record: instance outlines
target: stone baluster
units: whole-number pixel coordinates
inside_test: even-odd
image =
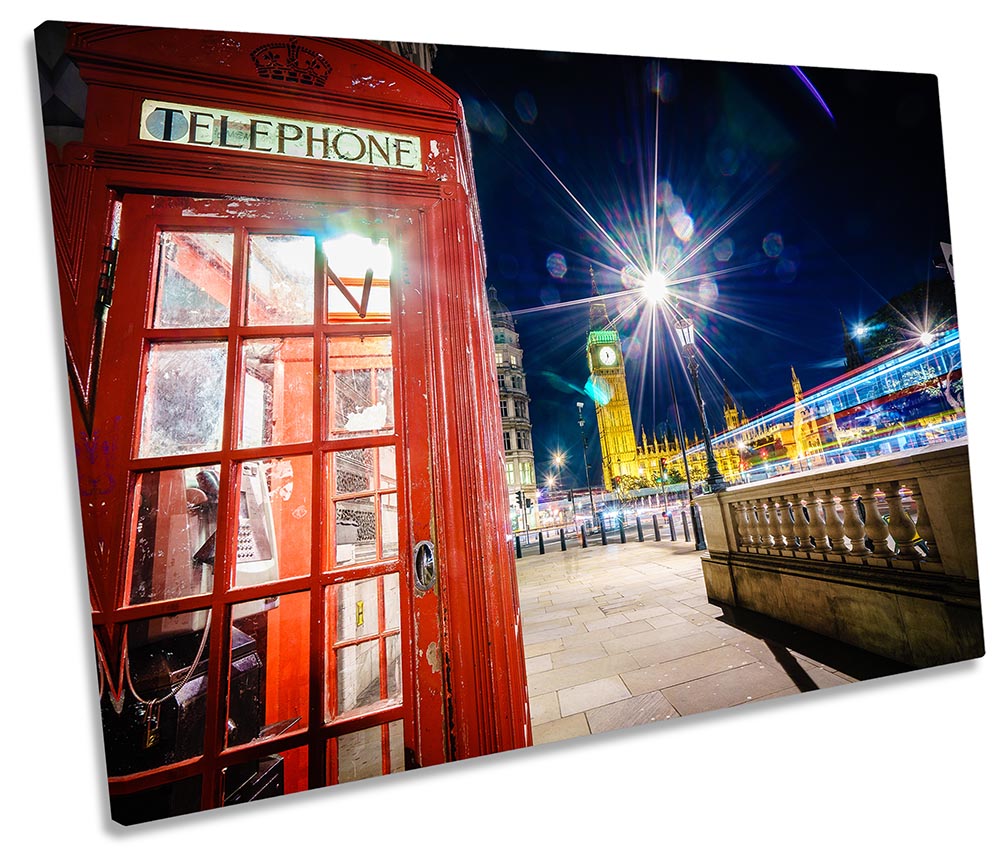
[[[869,484],[854,489],[861,500],[865,513],[865,532],[872,543],[872,554],[882,557],[894,557],[894,553],[889,547],[887,542],[890,532],[879,511],[874,485]]]
[[[760,547],[760,525],[755,500],[748,501],[748,513],[750,536],[751,544],[756,549]]]
[[[851,542],[850,554],[858,556],[872,554],[865,544],[865,530],[856,499],[852,494],[853,490],[849,489],[844,492],[842,504],[844,515],[843,524],[845,533]]]
[[[911,490],[911,496],[917,508],[916,530],[920,538],[924,541],[927,553],[926,560],[931,562],[940,563],[941,561],[934,535],[924,502],[917,484]]]
[[[822,497],[810,492],[805,498],[810,517],[809,526],[809,532],[815,543],[810,551],[821,553],[830,553],[831,548],[827,541],[826,523],[821,509]]]
[[[793,520],[793,529],[795,537],[798,542],[795,548],[800,551],[809,551],[811,547],[809,536],[809,523],[806,514],[806,510],[799,495],[793,495],[791,505]]]
[[[772,537],[773,545],[778,548],[784,548],[784,537],[782,529],[782,512],[783,508],[775,497],[767,499],[769,515],[769,530]]]
[[[845,541],[845,528],[842,520],[838,513],[836,492],[832,490],[826,490],[822,502],[827,534],[830,540],[832,553],[845,554],[849,552],[849,547]]]
[[[774,524],[772,518],[773,512],[769,498],[763,498],[757,504],[759,516],[760,542],[762,547],[767,548],[774,546],[775,542],[772,530]]]
[[[749,542],[747,515],[747,502],[739,502],[731,505],[731,510],[737,545],[738,549],[742,547],[746,548]]]
[[[896,544],[898,557],[905,559],[920,559],[924,557],[916,547],[917,533],[914,524],[909,515],[903,508],[902,498],[900,494],[901,486],[899,482],[893,481],[887,485],[885,492],[886,499],[889,509],[888,529]]]
[[[792,514],[793,510],[793,506],[788,496],[780,496],[777,501],[776,506],[779,510],[780,518],[780,527],[784,540],[785,547],[789,549],[795,550],[796,546],[796,538]]]

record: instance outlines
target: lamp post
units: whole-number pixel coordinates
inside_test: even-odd
[[[695,504],[692,484],[685,443],[680,427],[680,412],[670,364],[668,368],[669,383],[678,431],[678,443],[681,449],[688,492],[689,504],[689,509],[696,546],[696,550],[705,550],[706,544],[702,531],[700,519]]]
[[[706,454],[707,470],[706,484],[710,492],[719,492],[726,489],[726,482],[719,472],[713,451],[705,412],[705,408],[700,389],[696,356],[695,334],[694,325],[691,319],[683,316],[676,321],[675,326],[679,341],[687,360],[689,370],[692,380],[703,433]]]
[[[580,429],[583,449],[583,455],[585,467],[588,492],[592,513],[592,523],[597,526],[597,514],[591,489],[586,438],[584,427],[583,409],[584,407],[584,402],[577,402],[578,416],[578,424]]]

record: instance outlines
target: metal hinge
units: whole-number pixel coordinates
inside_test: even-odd
[[[104,309],[109,308],[112,303],[112,297],[119,247],[119,241],[117,237],[112,237],[102,251],[100,270],[98,284],[97,299],[95,310],[100,313]]]

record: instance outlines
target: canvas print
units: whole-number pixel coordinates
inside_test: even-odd
[[[984,652],[961,351],[937,84],[932,75],[257,33],[47,21],[35,30],[59,299],[62,315],[99,705],[111,819],[129,826],[384,776],[632,727],[662,727],[687,716],[980,657]]]

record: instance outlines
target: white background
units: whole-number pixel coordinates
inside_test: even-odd
[[[146,852],[218,850],[252,854],[312,847],[328,852],[621,851],[647,844],[661,851],[829,852],[848,847],[861,851],[984,851],[997,836],[992,814],[998,810],[997,656],[895,678],[498,756],[126,830],[110,823],[103,773],[74,462],[32,36],[33,27],[48,19],[539,48],[933,73],[939,76],[988,650],[997,642],[998,606],[995,506],[988,488],[999,472],[995,452],[998,249],[998,106],[995,25],[968,5],[912,2],[894,12],[868,1],[818,5],[800,2],[565,4],[567,12],[524,0],[495,3],[280,3],[259,5],[178,1],[162,4],[52,2],[14,5],[5,26],[3,262],[4,358],[2,532],[2,772],[5,850],[64,851],[136,848]]]

